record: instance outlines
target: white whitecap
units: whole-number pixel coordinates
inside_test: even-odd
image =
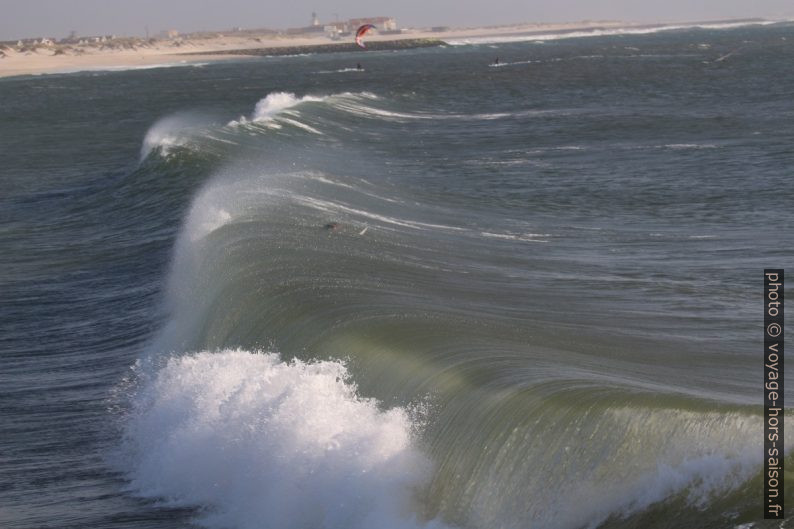
[[[443,529],[443,523],[419,521],[415,496],[431,479],[431,462],[414,446],[412,420],[404,408],[382,409],[376,401],[359,397],[343,363],[337,361],[283,362],[277,354],[227,350],[172,358],[160,369],[138,364],[139,385],[132,399],[132,410],[124,426],[124,443],[118,461],[129,478],[132,491],[143,498],[165,499],[172,505],[199,508],[196,523],[214,529],[294,529],[310,527],[320,529]]]

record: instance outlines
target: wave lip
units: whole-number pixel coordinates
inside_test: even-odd
[[[259,123],[265,123],[272,122],[277,115],[304,102],[321,102],[325,100],[325,97],[306,96],[300,97],[296,97],[294,93],[286,92],[274,92],[269,94],[264,98],[258,101],[250,118],[242,116],[237,120],[230,121],[227,126],[232,126],[244,125],[250,122]]]
[[[321,97],[305,96],[298,98],[293,93],[283,92],[275,92],[268,95],[257,103],[252,118],[253,121],[264,121],[285,110],[304,102],[319,102],[325,99]]]
[[[273,92],[257,102],[250,118],[242,116],[237,120],[230,121],[226,126],[233,127],[252,123],[264,125],[268,128],[278,129],[282,126],[279,122],[289,124],[315,134],[322,134],[319,130],[297,120],[285,116],[291,116],[296,117],[300,114],[293,108],[302,104],[313,102],[317,103],[338,101],[342,100],[377,99],[376,95],[365,92],[356,94],[348,92],[324,96],[315,96],[307,95],[299,97],[290,92]]]
[[[140,160],[146,159],[154,151],[158,149],[163,156],[169,156],[174,149],[189,146],[194,135],[199,134],[200,122],[195,116],[183,115],[173,115],[159,120],[149,128],[145,136],[141,147]]]
[[[141,384],[133,399],[133,410],[125,426],[125,441],[120,459],[131,480],[131,488],[141,497],[164,498],[172,505],[201,507],[198,523],[210,528],[317,528],[340,529],[445,527],[439,522],[421,523],[414,514],[414,493],[430,479],[430,462],[414,446],[412,436],[413,425],[407,411],[399,407],[381,412],[376,401],[359,397],[342,362],[282,362],[278,355],[229,350],[215,353],[206,352],[170,359],[164,367],[150,375],[140,370]]]

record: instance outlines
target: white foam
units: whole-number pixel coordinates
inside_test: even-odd
[[[207,62],[188,62],[183,60],[176,63],[162,63],[136,66],[134,65],[121,66],[101,67],[92,68],[84,71],[105,71],[112,72],[131,71],[182,67],[203,67],[211,64]]]
[[[235,126],[251,122],[258,123],[265,123],[272,122],[276,115],[290,108],[306,102],[320,102],[325,100],[325,97],[305,96],[296,98],[295,94],[288,92],[275,92],[269,94],[264,98],[257,102],[251,117],[247,118],[243,116],[236,120],[229,122],[227,126]]]
[[[363,99],[370,100],[378,100],[378,96],[369,92],[352,93],[346,92],[324,96],[307,96],[297,97],[294,93],[286,92],[274,92],[257,102],[253,114],[248,118],[242,115],[239,119],[230,121],[226,126],[233,127],[249,124],[255,124],[264,126],[268,128],[282,128],[278,121],[285,122],[316,134],[322,134],[319,130],[306,124],[293,119],[285,118],[284,114],[297,117],[301,114],[296,107],[306,102],[329,102],[338,108],[349,111],[359,109],[357,102]],[[370,107],[360,107],[368,110]]]
[[[251,119],[254,121],[264,121],[270,119],[279,112],[305,102],[316,102],[323,101],[324,98],[318,97],[306,96],[298,98],[294,94],[286,92],[277,92],[269,94],[263,99],[258,102],[255,107],[254,113]]]
[[[536,115],[550,113],[550,111],[533,111],[535,110],[517,112],[487,113],[471,114],[416,112],[412,113],[391,111],[361,104],[359,102],[340,99],[333,103],[337,109],[353,114],[364,117],[382,119],[387,121],[404,122],[411,120],[493,120],[519,116]]]
[[[281,117],[280,120],[285,123],[287,123],[296,127],[318,135],[322,135],[323,133],[316,129],[310,126],[300,122],[299,121],[284,117]]]
[[[342,73],[361,72],[365,72],[365,69],[361,68],[343,68],[335,70],[323,70],[315,72],[318,74],[325,74]]]
[[[355,208],[339,203],[301,195],[297,195],[292,198],[297,202],[305,206],[328,213],[343,213],[355,215],[372,220],[379,221],[388,224],[420,230],[433,229],[451,231],[464,231],[464,228],[453,226],[415,221],[386,216]]]
[[[543,154],[548,152],[569,151],[582,151],[587,149],[583,146],[571,145],[565,145],[563,146],[559,146],[539,148],[530,150],[526,153],[531,154]]]
[[[383,118],[387,120],[401,121],[406,119],[419,120],[433,120],[445,117],[437,114],[408,113],[396,112],[361,104],[357,101],[340,98],[339,100],[335,101],[334,105],[337,109],[365,117],[372,117]]]
[[[206,527],[223,529],[298,528],[354,529],[443,528],[441,522],[420,523],[416,515],[415,495],[430,479],[431,464],[414,445],[410,415],[402,407],[382,411],[376,401],[359,397],[344,365],[336,361],[305,363],[300,361],[282,362],[278,355],[230,350],[172,358],[160,370],[138,363],[137,370],[140,381],[125,428],[124,445],[118,461],[130,478],[132,491],[143,497],[164,499],[171,505],[201,507],[197,522]]]
[[[493,63],[488,66],[490,67],[494,67],[494,68],[518,65],[537,63],[542,62],[537,60],[525,60],[523,61],[505,62]]]
[[[497,233],[484,231],[480,233],[483,237],[507,240],[513,240],[527,242],[550,242],[546,239],[552,235],[551,234],[531,233],[518,234],[508,233]]]
[[[79,73],[94,74],[101,72],[111,72],[109,73],[132,71],[169,68],[186,67],[203,67],[211,64],[207,62],[189,62],[181,59],[179,62],[171,63],[161,63],[142,65],[129,65],[107,66],[67,68],[49,72],[42,72],[31,75],[46,75],[79,74]]]
[[[662,147],[674,150],[687,150],[712,149],[717,148],[717,145],[713,144],[667,144]]]
[[[141,160],[145,159],[153,150],[159,149],[164,156],[168,156],[173,148],[185,146],[189,143],[190,137],[187,131],[190,126],[190,120],[179,116],[171,116],[160,120],[150,127],[145,136],[142,144],[140,156]]]

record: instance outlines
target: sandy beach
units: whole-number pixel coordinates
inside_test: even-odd
[[[337,44],[344,41],[334,41],[325,36],[289,36],[259,35],[248,33],[244,36],[224,35],[196,38],[186,36],[175,39],[142,41],[124,46],[112,46],[112,42],[103,45],[41,46],[34,50],[21,51],[12,45],[0,48],[0,77],[97,70],[131,69],[199,63],[232,59],[240,60],[240,53],[225,55],[223,51],[309,46]],[[407,39],[427,39],[452,40],[506,36],[524,33],[547,33],[643,27],[639,24],[610,21],[585,21],[572,23],[548,24],[523,24],[494,27],[472,28],[450,28],[443,31],[433,31],[429,29],[409,29],[398,34],[372,35],[366,39],[371,42]]]

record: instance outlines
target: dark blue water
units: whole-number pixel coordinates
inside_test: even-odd
[[[404,528],[781,527],[761,520],[760,300],[763,267],[786,268],[793,258],[794,28],[780,24],[505,43],[491,42],[409,51],[268,58],[173,68],[9,78],[0,81],[0,152],[0,520],[4,527]]]

